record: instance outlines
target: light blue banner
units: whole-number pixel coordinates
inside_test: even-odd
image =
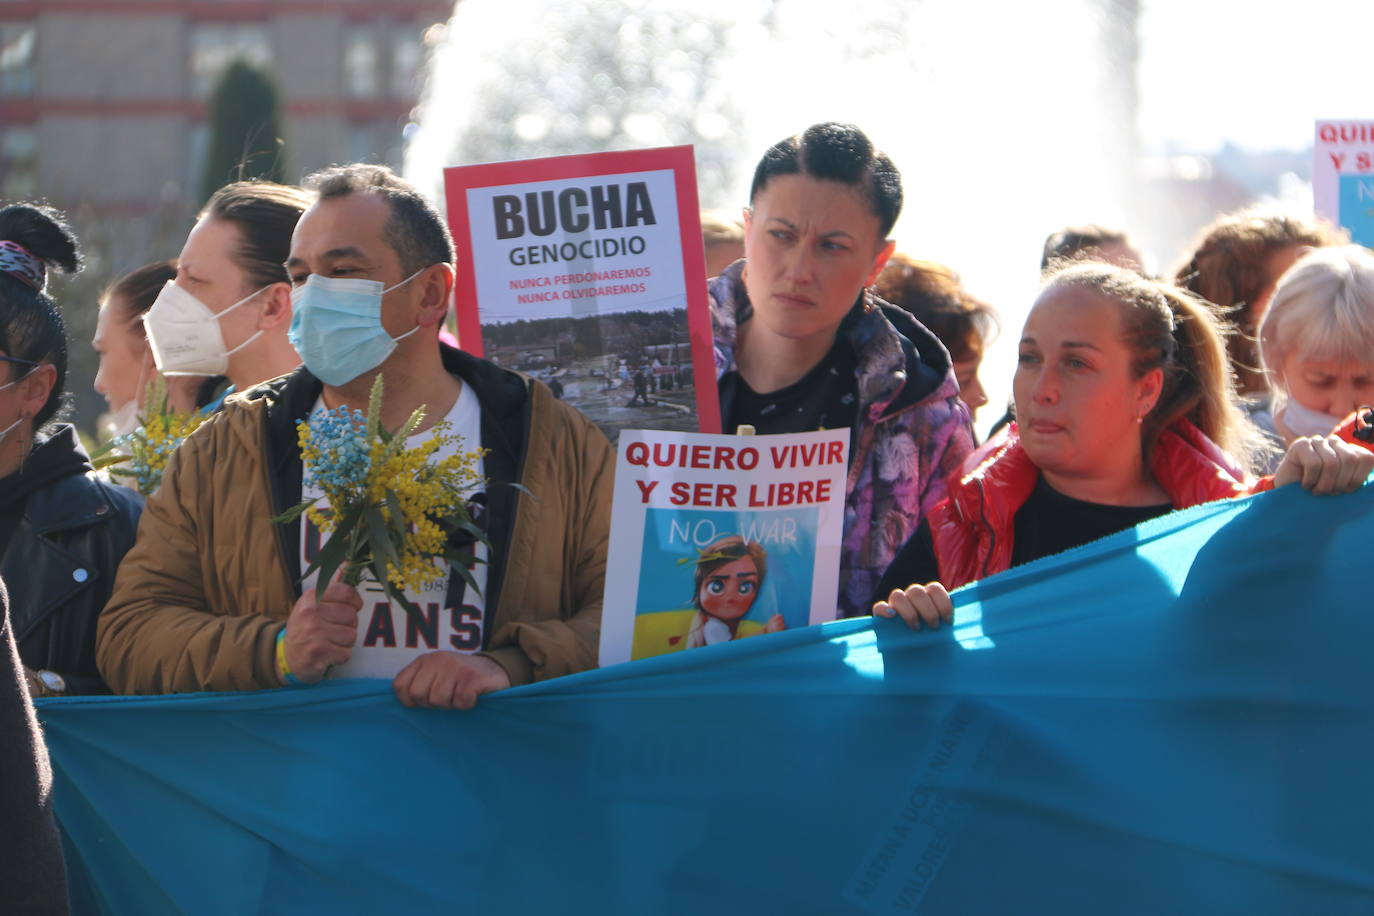
[[[360,682],[238,695],[48,701],[43,706],[78,913],[766,913],[1370,914],[1374,902],[1374,486],[1347,497],[1315,498],[1294,487],[1256,499],[1196,508],[961,592],[957,628],[916,635],[895,621],[846,621],[657,658],[489,696],[472,713],[404,710],[383,684]]]
[[[1339,175],[1339,224],[1350,232],[1352,243],[1374,248],[1374,174]]]

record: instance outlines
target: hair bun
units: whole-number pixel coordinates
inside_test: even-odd
[[[0,208],[0,240],[17,243],[42,262],[49,269],[71,274],[79,271],[82,262],[76,238],[60,212],[44,205],[15,204]]]

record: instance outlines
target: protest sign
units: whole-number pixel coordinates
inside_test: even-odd
[[[1358,121],[1317,121],[1314,148],[1313,188],[1316,214],[1350,231],[1353,243],[1374,247],[1374,120]]]
[[[625,430],[620,437],[600,646],[601,666],[835,619],[849,430],[837,430],[754,437]]]
[[[459,342],[464,349],[543,379],[557,395],[590,417],[614,441],[621,429],[648,427],[686,431],[718,432],[720,425],[692,147],[674,147],[455,167],[445,170],[448,216],[458,253],[456,296]]]

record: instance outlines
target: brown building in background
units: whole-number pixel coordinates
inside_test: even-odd
[[[169,208],[182,214],[196,205],[207,139],[206,100],[226,64],[238,56],[272,73],[282,99],[286,171],[292,177],[333,162],[364,159],[399,164],[404,128],[418,99],[426,30],[452,13],[452,0],[10,0],[0,3],[0,198],[12,199],[43,195],[70,210],[121,220],[120,240],[137,249],[153,240],[145,235],[147,219]]]
[[[119,273],[147,262],[177,254],[199,200],[208,136],[206,101],[224,68],[238,56],[272,74],[281,100],[285,170],[289,181],[330,163],[363,160],[400,166],[405,128],[418,101],[425,64],[427,30],[451,16],[453,0],[0,0],[0,202],[44,197],[68,213],[88,254],[88,271],[62,298],[93,299],[99,288]],[[70,386],[86,425],[96,404],[87,391],[91,378],[76,364]],[[90,321],[68,301],[65,306],[73,337],[89,339]],[[76,346],[72,355],[76,362],[88,348]]]

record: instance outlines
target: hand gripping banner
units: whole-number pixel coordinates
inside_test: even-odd
[[[396,912],[818,914],[851,913],[1368,913],[1374,906],[1374,618],[1370,573],[1374,541],[1374,486],[1347,497],[1316,498],[1294,487],[1253,499],[1198,507],[960,591],[954,628],[914,634],[897,621],[842,621],[636,662],[487,696],[472,713],[404,710],[383,681],[247,694],[57,700],[40,705],[57,777],[56,796],[77,912],[115,913]]]

